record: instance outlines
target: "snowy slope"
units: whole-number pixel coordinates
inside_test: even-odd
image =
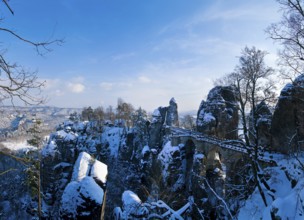
[[[271,210],[278,219],[285,219],[304,220],[304,171],[300,164],[294,157],[291,157],[278,161],[278,167],[269,167],[264,171],[272,176],[268,181],[271,188],[275,190],[275,199],[273,202],[268,194],[267,199],[268,206],[266,208],[257,189],[254,192],[247,200],[244,205],[241,209],[238,216],[238,220],[260,219],[267,220],[271,220]],[[299,160],[304,161],[303,155]]]

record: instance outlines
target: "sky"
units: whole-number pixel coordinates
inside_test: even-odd
[[[115,106],[119,97],[137,107],[152,111],[159,106],[167,106],[173,96],[177,102],[179,111],[197,110],[201,101],[207,97],[208,92],[213,86],[213,82],[225,74],[230,73],[238,63],[238,57],[245,46],[258,48],[270,52],[266,58],[266,63],[275,68],[276,64],[278,46],[266,35],[265,30],[271,23],[279,21],[281,14],[278,3],[274,0],[111,0],[92,0],[88,1],[74,0],[10,0],[9,4],[16,14],[12,16],[4,5],[0,5],[0,13],[4,19],[0,22],[1,27],[10,28],[24,37],[33,41],[46,41],[52,39],[65,39],[61,46],[51,45],[52,52],[39,56],[33,47],[20,41],[6,33],[0,33],[2,49],[6,47],[5,56],[9,59],[31,70],[38,71],[38,78],[47,82],[42,94],[48,97],[47,105],[62,107]]]

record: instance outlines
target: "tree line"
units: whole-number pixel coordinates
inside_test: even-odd
[[[80,117],[81,120],[105,122],[104,123],[112,124],[116,123],[122,126],[133,127],[139,115],[147,120],[148,120],[149,115],[148,115],[147,111],[140,107],[137,110],[131,103],[125,102],[122,98],[118,98],[116,108],[111,105],[105,108],[103,106],[99,106],[94,109],[90,106],[88,107],[84,107],[81,112]]]

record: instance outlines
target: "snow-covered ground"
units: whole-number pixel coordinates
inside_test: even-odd
[[[293,157],[283,159],[278,162],[278,167],[270,167],[265,170],[266,173],[270,174],[271,178],[267,181],[271,188],[275,190],[274,195],[275,199],[273,202],[269,195],[267,195],[267,201],[268,205],[266,208],[257,189],[254,192],[247,200],[244,205],[241,209],[237,219],[241,220],[258,219],[268,220],[272,219],[270,214],[272,210],[276,216],[281,217],[277,219],[283,219],[304,220],[304,175],[303,168],[300,163]],[[304,156],[297,158],[303,162],[304,160]]]
[[[32,149],[36,149],[36,148],[32,146],[27,144],[27,141],[18,141],[20,142],[14,141],[4,141],[6,142],[1,142],[1,145],[2,143],[4,147],[14,151],[26,151]]]

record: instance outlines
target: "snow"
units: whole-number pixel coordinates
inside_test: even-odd
[[[77,207],[81,206],[89,200],[94,201],[98,204],[102,204],[104,193],[102,189],[96,183],[93,179],[92,177],[85,177],[80,181],[73,181],[68,184],[63,193],[61,201],[62,206],[61,206],[65,213],[71,213],[72,215],[71,217],[75,218],[77,213]]]
[[[52,168],[55,170],[58,168],[63,168],[73,166],[69,163],[63,162],[61,162],[59,163]]]
[[[207,112],[206,113],[204,109],[202,109],[199,114],[198,121],[198,125],[201,126],[205,124],[207,124],[211,122],[216,120],[214,116],[211,114],[213,113]]]
[[[44,146],[41,152],[41,153],[43,157],[47,157],[49,156],[54,157],[56,152],[58,152],[57,150],[57,146],[55,142],[56,141],[50,141],[50,143]]]
[[[79,208],[84,207],[88,207],[94,205],[94,201],[97,205],[101,205],[103,201],[104,193],[103,189],[99,186],[97,182],[106,183],[107,173],[107,167],[108,166],[97,160],[94,160],[89,154],[85,152],[81,152],[78,157],[74,165],[71,181],[66,187],[63,193],[61,200],[61,211],[66,214],[70,217],[74,219],[78,215]],[[58,167],[65,167],[71,165],[63,162],[56,165],[54,169]],[[86,215],[86,213],[82,211],[81,215]]]
[[[153,117],[160,117],[161,115],[159,109],[155,109],[152,114]]]
[[[80,132],[78,131],[84,131],[88,123],[87,121],[85,122],[78,122],[74,123],[73,127],[76,131]]]
[[[155,123],[156,123],[161,121],[161,117],[162,117],[160,112],[159,109],[160,108],[156,109],[155,109],[152,114],[152,121],[150,122]]]
[[[169,102],[172,103],[170,102],[175,103],[176,103],[176,101],[174,97],[173,96]]]
[[[1,142],[1,144],[3,144],[5,148],[7,148],[14,151],[18,151],[20,150],[24,151],[36,149],[37,148],[27,144],[27,141],[16,142],[12,141],[4,141],[6,142]]]
[[[123,208],[126,215],[128,216],[129,214],[138,215],[143,215],[147,213],[149,213],[148,212],[147,208],[142,206],[142,202],[140,199],[134,192],[127,190],[128,191],[124,191],[124,192],[122,195]]]
[[[138,196],[133,192],[128,190],[129,191],[125,191],[122,195],[122,199],[123,203],[125,206],[140,205],[142,202]]]
[[[72,181],[79,181],[85,177],[88,176],[90,169],[90,162],[92,159],[92,158],[89,154],[85,152],[81,152],[78,157],[77,161],[75,163],[72,176]]]
[[[149,146],[145,145],[147,146],[144,146],[141,153],[142,155],[143,156],[148,153],[150,152],[150,150]]]
[[[104,127],[104,130],[101,137],[101,141],[103,145],[109,144],[109,147],[111,156],[117,157],[118,155],[118,151],[120,146],[120,142],[123,131],[123,128],[117,127]]]
[[[208,123],[212,121],[215,121],[215,119],[213,115],[211,114],[213,113],[205,113],[203,117],[204,122]]]
[[[271,220],[270,211],[275,212],[274,213],[278,219],[289,219],[304,220],[303,212],[304,213],[303,206],[304,208],[304,173],[297,161],[293,157],[279,160],[277,167],[269,167],[265,169],[266,173],[270,174],[271,178],[267,181],[271,188],[275,190],[274,194],[275,198],[274,202],[267,193],[266,195],[268,205],[269,206],[265,207],[257,188],[253,193],[246,201],[244,205],[241,209],[238,216],[238,220],[256,219]],[[293,179],[298,182],[293,188],[291,182],[287,177],[286,174],[288,174],[289,178]],[[300,159],[304,159],[303,155]]]
[[[95,178],[105,184],[106,183],[107,173],[108,175],[107,165],[97,160],[94,160],[89,154],[85,152],[81,152],[78,157],[77,161],[75,163],[73,170],[72,179],[70,180],[75,181],[79,181],[81,180],[90,174],[93,178]]]
[[[180,151],[179,147],[171,145],[171,141],[168,141],[165,145],[162,150],[159,154],[158,158],[161,162],[163,166],[163,167],[162,173],[165,180],[167,178],[169,174],[168,173],[168,169],[170,162],[171,164],[172,158],[172,154],[176,151]]]
[[[87,198],[89,198],[99,204],[102,204],[102,202],[104,194],[103,190],[98,185],[94,180],[92,177],[84,177],[80,183],[80,190],[79,192]]]
[[[152,148],[151,151],[154,155],[156,155],[158,151],[156,150],[158,149]]]
[[[106,183],[106,181],[108,173],[107,165],[97,160],[96,159],[93,165],[92,164],[91,175],[92,177],[97,179],[101,181],[102,183]]]
[[[67,141],[73,141],[77,138],[77,134],[76,134],[72,132],[67,132],[63,130],[60,130],[56,132],[57,137],[63,139]]]
[[[204,158],[204,154],[200,153],[196,154],[194,156],[195,161],[196,160],[203,160]]]
[[[84,201],[81,197],[77,196],[79,188],[79,183],[75,181],[73,181],[67,185],[63,193],[61,202],[62,204],[62,208],[70,213],[74,213],[72,217],[76,217],[77,210],[77,206],[80,204],[84,202]]]

